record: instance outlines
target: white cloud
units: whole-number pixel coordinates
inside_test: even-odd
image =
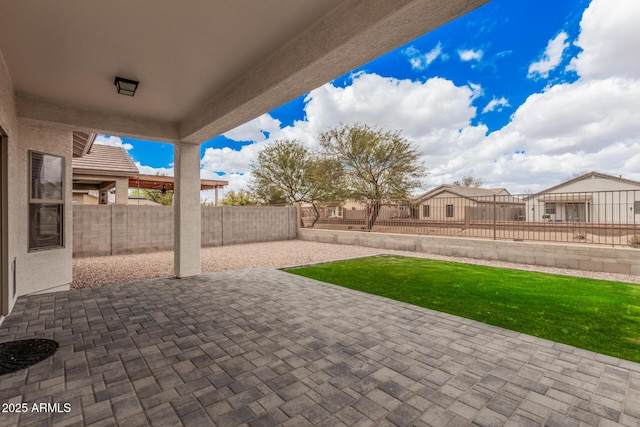
[[[174,176],[174,168],[172,167],[167,168],[163,167],[156,168],[156,167],[147,166],[143,165],[139,162],[135,162],[135,164],[138,169],[140,174],[149,175]]]
[[[307,96],[305,109],[308,120],[304,130],[312,132],[313,137],[319,132],[342,123],[361,122],[386,128],[402,130],[404,136],[413,139],[420,139],[424,142],[443,142],[440,137],[444,131],[456,133],[468,125],[477,112],[470,102],[475,94],[468,86],[459,87],[449,80],[438,78],[434,78],[421,82],[384,77],[374,74],[361,74],[355,78],[350,86],[340,87],[327,84],[313,91]]]
[[[268,114],[263,114],[263,115],[236,128],[224,134],[224,136],[232,140],[240,142],[249,141],[254,141],[258,142],[266,139],[267,135],[280,129],[281,122]]]
[[[640,37],[638,29],[638,23],[640,19],[640,0],[593,0],[584,13],[581,22],[581,33],[575,44],[584,50],[571,62],[571,67],[576,70],[582,78],[602,78],[615,77],[640,79]]]
[[[121,138],[113,136],[104,135],[98,134],[93,144],[112,146],[121,147],[129,150],[133,148],[133,145],[129,143],[124,143]]]
[[[484,94],[484,90],[480,84],[470,83],[468,84],[471,89],[473,93],[472,95],[472,99],[475,99],[480,97]]]
[[[529,141],[535,141],[535,149],[547,153],[555,153],[573,151],[594,152],[605,146],[619,142],[629,143],[640,139],[640,111],[637,107],[640,103],[640,81],[626,81],[618,79],[579,81],[573,84],[562,84],[554,86],[544,93],[531,95],[514,115],[512,121],[502,132],[514,132],[527,137]]]
[[[265,144],[264,140],[257,143],[246,145],[239,150],[235,150],[227,147],[221,148],[207,148],[201,160],[201,168],[213,173],[223,172],[226,173],[244,173],[249,171],[251,161],[255,159],[259,151]]]
[[[242,174],[236,173],[224,174],[220,175],[211,173],[205,170],[201,170],[201,179],[208,179],[228,181],[228,186],[218,190],[218,201],[222,200],[228,191],[233,191],[237,192],[241,190],[247,190],[251,179],[251,174],[249,173]],[[213,203],[215,200],[215,190],[206,190],[201,192],[201,201],[208,203]]]
[[[489,187],[506,187],[512,192],[536,191],[555,185],[578,171],[595,170],[640,181],[640,54],[640,30],[632,24],[640,21],[640,1],[593,0],[583,17],[577,43],[583,50],[572,63],[581,78],[572,83],[552,84],[542,92],[530,95],[515,111],[508,125],[489,134],[485,124],[473,125],[478,110],[471,104],[482,94],[483,88],[475,83],[457,87],[452,81],[436,77],[423,82],[397,79],[362,73],[352,76],[351,84],[345,87],[327,84],[309,93],[305,100],[306,119],[280,129],[271,128],[269,138],[256,134],[258,143],[245,146],[239,151],[228,149],[208,149],[202,164],[207,171],[238,172],[229,174],[230,188],[236,190],[247,188],[249,164],[263,145],[277,139],[297,139],[311,148],[315,148],[317,133],[342,123],[359,122],[401,131],[403,135],[417,144],[422,159],[430,174],[423,190],[470,174],[479,178]],[[561,64],[568,38],[567,33],[561,33],[550,42],[543,59],[530,71],[543,77]],[[483,109],[485,113],[509,106],[507,98],[493,98]],[[408,57],[423,55],[413,47],[405,51]]]
[[[482,140],[488,130],[483,126],[471,126],[470,122],[477,112],[470,102],[483,90],[479,85],[457,87],[452,81],[440,78],[432,78],[423,83],[384,77],[374,74],[359,73],[353,76],[351,86],[339,87],[329,83],[309,93],[305,99],[306,120],[296,122],[279,130],[272,130],[268,139],[244,146],[239,150],[207,148],[201,162],[202,168],[210,173],[222,172],[246,174],[250,169],[250,162],[256,158],[258,151],[272,141],[284,139],[296,139],[312,149],[317,148],[317,137],[320,132],[343,123],[363,123],[391,130],[401,130],[403,135],[416,143],[428,167],[433,167],[433,158],[448,155],[453,147],[469,147]]]
[[[515,112],[510,123],[503,128],[490,134],[482,143],[469,150],[458,152],[458,156],[441,166],[437,173],[453,175],[455,168],[476,170],[485,183],[496,186],[504,183],[512,192],[519,192],[529,189],[536,191],[554,185],[574,173],[587,170],[595,170],[616,175],[621,174],[632,179],[640,178],[640,112],[636,107],[640,102],[640,80],[605,79],[607,80],[579,81],[572,84],[558,84],[541,93],[531,95]]]
[[[432,50],[424,54],[413,46],[411,46],[402,52],[409,58],[409,61],[413,69],[417,70],[422,71],[429,67],[436,59],[440,58],[444,60],[448,59],[447,55],[443,53],[442,43],[438,43]]]
[[[503,97],[499,98],[495,98],[490,101],[485,107],[482,111],[482,113],[485,113],[493,111],[500,111],[504,108],[502,107],[506,107],[510,106],[510,105],[507,99]]]
[[[461,49],[457,51],[457,52],[461,61],[465,62],[472,61],[478,61],[482,59],[484,51],[480,49],[476,50],[472,49],[466,50]]]
[[[569,45],[567,42],[568,34],[563,31],[558,34],[554,39],[550,40],[540,60],[531,64],[528,71],[528,76],[531,78],[535,78],[539,77],[548,78],[549,72],[554,69],[561,63],[564,51]]]

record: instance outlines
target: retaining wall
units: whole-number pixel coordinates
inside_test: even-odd
[[[74,205],[73,210],[73,257],[100,256],[173,250],[174,240],[173,207],[155,206],[100,205]],[[222,206],[220,207],[201,207],[201,247],[230,245],[234,244],[295,239],[297,235],[297,213],[295,207],[245,207]]]
[[[620,247],[534,242],[518,242],[480,239],[466,239],[451,237],[427,236],[368,232],[302,229],[298,229],[298,239],[308,241],[331,243],[420,252],[443,255],[510,262],[535,265],[593,271],[640,275],[640,249]]]

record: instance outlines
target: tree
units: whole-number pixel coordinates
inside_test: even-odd
[[[256,205],[257,203],[253,198],[250,193],[244,190],[240,190],[237,192],[230,190],[225,195],[220,202],[221,205],[234,206],[239,206]]]
[[[292,140],[280,140],[266,147],[258,153],[257,160],[251,163],[251,168],[253,180],[250,186],[250,192],[259,201],[271,204],[290,204],[304,202],[312,203],[316,213],[316,220],[320,216],[315,203],[339,198],[341,188],[342,172],[340,164],[334,160],[319,157],[314,155],[298,141]]]
[[[163,190],[143,189],[137,190],[133,190],[132,195],[143,195],[146,199],[165,206],[171,206],[173,198],[173,190],[165,190],[163,194]]]
[[[401,135],[399,131],[387,131],[361,124],[354,124],[340,126],[322,133],[319,139],[324,154],[338,162],[344,170],[345,191],[349,196],[358,200],[367,200],[370,205],[370,213],[368,217],[367,229],[371,229],[377,217],[382,201],[386,200],[407,198],[411,192],[420,186],[420,180],[426,173],[415,146]]]
[[[478,188],[483,186],[483,184],[482,180],[469,175],[470,176],[464,176],[461,181],[457,180],[453,182],[453,185],[464,187],[469,187]]]

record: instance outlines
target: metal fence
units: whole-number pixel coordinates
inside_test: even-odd
[[[599,191],[518,195],[497,194],[488,196],[458,196],[446,193],[424,199],[393,201],[349,201],[301,206],[302,227],[426,235],[444,235],[464,237],[524,241],[570,242],[619,246],[640,246],[640,190],[623,191]]]

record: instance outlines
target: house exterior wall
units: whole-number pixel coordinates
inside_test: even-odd
[[[477,203],[465,198],[447,192],[443,192],[420,203],[419,208],[419,218],[424,220],[443,221],[465,221],[465,209],[469,206],[473,207],[477,206]],[[451,216],[447,216],[447,206],[451,204],[453,211]],[[424,215],[424,206],[426,205],[430,206],[428,217]]]
[[[14,190],[17,182],[15,178],[18,172],[17,165],[13,164],[13,160],[16,156],[19,139],[19,129],[14,96],[15,92],[3,55],[0,51],[0,130],[6,137],[4,142],[5,146],[2,156],[6,156],[2,180],[3,211],[2,246],[0,264],[0,290],[1,296],[0,321],[5,313],[9,313],[15,302],[16,297],[13,293],[13,280],[10,261],[18,256],[17,248],[19,233],[10,225],[15,216],[19,216],[19,212],[11,207],[18,197]]]
[[[629,183],[598,177],[593,177],[574,182],[534,196],[526,201],[527,208],[526,213],[527,221],[539,222],[543,221],[562,222],[575,220],[580,222],[626,224],[640,224],[640,210],[636,209],[635,201],[640,201],[640,187]],[[569,217],[576,211],[571,209],[570,204],[584,204],[579,209],[584,211],[584,218],[573,219]],[[550,218],[544,218],[546,206],[555,202],[555,214],[549,214]]]
[[[73,204],[84,205],[97,205],[99,200],[95,197],[93,197],[86,193],[74,193],[72,199]]]
[[[15,198],[9,207],[15,214],[11,216],[10,220],[18,235],[16,268],[17,296],[47,291],[68,290],[72,279],[72,232],[73,220],[72,197],[72,132],[68,131],[37,126],[21,121],[19,130],[20,140],[12,164],[18,165],[9,176],[16,181],[11,192]],[[29,218],[28,211],[29,179],[29,150],[33,150],[62,157],[64,161],[65,174],[64,199],[63,248],[28,252]]]
[[[72,132],[65,130],[56,130],[31,124],[30,122],[18,119],[15,102],[14,91],[4,60],[0,54],[0,127],[6,136],[6,181],[3,187],[6,195],[6,230],[3,230],[2,243],[2,283],[4,294],[0,315],[11,310],[17,298],[22,295],[41,292],[69,289],[72,277],[72,168],[71,164],[72,152]],[[65,165],[64,212],[64,248],[28,253],[28,173],[29,149],[62,157]]]

